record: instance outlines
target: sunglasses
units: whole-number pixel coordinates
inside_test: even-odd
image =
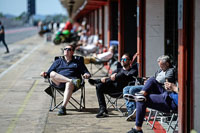
[[[64,48],[64,50],[68,51],[72,51],[72,49],[70,48]]]
[[[120,58],[122,59],[120,60],[125,62],[129,60],[129,59],[124,58]]]

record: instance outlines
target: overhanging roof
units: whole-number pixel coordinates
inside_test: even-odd
[[[107,0],[60,0],[61,4],[66,8],[69,14],[70,18],[76,18],[76,19],[78,18],[86,15],[90,12],[101,7],[102,6],[107,4]]]
[[[77,11],[83,4],[85,0],[60,0],[60,1],[64,8],[66,8],[69,15],[71,17],[73,13]]]

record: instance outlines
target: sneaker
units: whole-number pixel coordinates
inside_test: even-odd
[[[72,82],[77,89],[79,89],[81,85],[81,80],[79,79],[72,79]]]
[[[68,114],[66,112],[66,108],[63,106],[61,106],[58,112],[58,113],[59,116],[64,115]]]
[[[131,94],[124,94],[123,97],[124,99],[132,102],[135,102],[135,96]]]
[[[144,96],[142,93],[138,92],[138,93],[133,94],[136,96]]]
[[[131,129],[131,130],[126,133],[143,133],[143,131],[141,130],[137,130],[134,128]]]
[[[143,94],[139,93],[135,93],[134,95],[130,94],[124,94],[123,98],[124,96],[124,100],[125,99],[129,101],[136,102],[141,102],[146,101],[146,98]]]
[[[49,96],[53,97],[53,94],[51,90],[51,87],[50,86],[44,90]]]
[[[129,111],[128,113],[128,117],[127,115],[126,121],[133,121],[136,117],[136,108],[134,111]]]
[[[103,110],[101,108],[99,112],[96,116],[96,118],[102,118],[110,116],[108,115],[108,111],[107,110]]]
[[[102,82],[101,81],[100,79],[88,79],[88,81],[91,85],[95,85]]]
[[[136,101],[141,102],[142,102],[146,101],[146,97],[143,95],[135,95],[135,101],[138,102]]]

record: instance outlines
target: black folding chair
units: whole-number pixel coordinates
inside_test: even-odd
[[[113,107],[114,109],[115,110],[121,112],[124,117],[123,109],[122,109],[125,104],[124,99],[123,102],[119,104],[118,101],[121,99],[123,99],[123,92],[118,92],[116,93],[105,94],[105,96],[107,100],[107,108]]]
[[[51,100],[50,108],[49,111],[52,111],[59,107],[63,102],[63,100],[61,100],[58,102],[57,103],[58,97],[57,95],[59,95],[63,97],[64,89],[66,88],[60,88],[54,85],[50,79],[48,77],[48,81],[50,85],[52,95]],[[69,102],[74,108],[80,111],[85,108],[85,83],[83,79],[81,83],[81,88],[79,89],[74,91],[73,93],[77,92],[79,90],[81,91],[80,97],[79,101],[72,96]]]
[[[48,81],[50,85],[49,87],[51,91],[50,93],[52,94],[50,107],[49,111],[52,111],[59,107],[63,102],[63,100],[60,100],[59,99],[57,95],[59,95],[63,97],[63,95],[65,88],[61,88],[57,86],[51,81],[49,77],[47,77]],[[79,89],[74,90],[73,94],[74,93],[79,91],[79,90],[81,91],[80,98],[79,100],[74,98],[73,95],[70,99],[69,103],[76,109],[80,111],[83,109],[85,109],[85,82],[83,78],[81,80],[81,84]],[[74,56],[77,61],[84,61],[83,57],[79,56]],[[54,58],[56,59],[54,60],[60,59],[58,58],[63,58],[63,56],[58,56]],[[58,103],[57,100],[58,100],[60,101]]]
[[[120,92],[107,94],[105,94],[105,96],[107,100],[107,108],[110,108],[111,106],[117,111],[121,112],[124,117],[126,115],[123,113],[123,109],[122,109],[125,104],[125,102],[123,98],[123,91]],[[137,79],[138,78],[133,76],[133,78],[134,80],[130,82],[126,85],[132,85],[134,84],[135,86]],[[138,63],[133,63],[132,65],[132,69],[133,68],[137,70],[138,70]],[[123,99],[123,103],[120,104],[120,107],[118,103],[119,99]],[[117,68],[121,68],[122,67],[120,63],[118,61],[117,66]]]

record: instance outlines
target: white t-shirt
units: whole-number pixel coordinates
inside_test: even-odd
[[[160,74],[159,72],[156,78],[156,79],[159,83],[164,84],[165,80],[165,73],[167,72],[161,71]]]
[[[93,43],[94,37],[93,35],[92,35],[88,37],[87,41],[87,45],[89,45]]]
[[[93,42],[91,43],[96,44],[97,44],[99,39],[98,35],[93,35]]]
[[[86,35],[82,35],[80,38],[80,41],[82,41],[86,42],[87,40],[87,36]]]

